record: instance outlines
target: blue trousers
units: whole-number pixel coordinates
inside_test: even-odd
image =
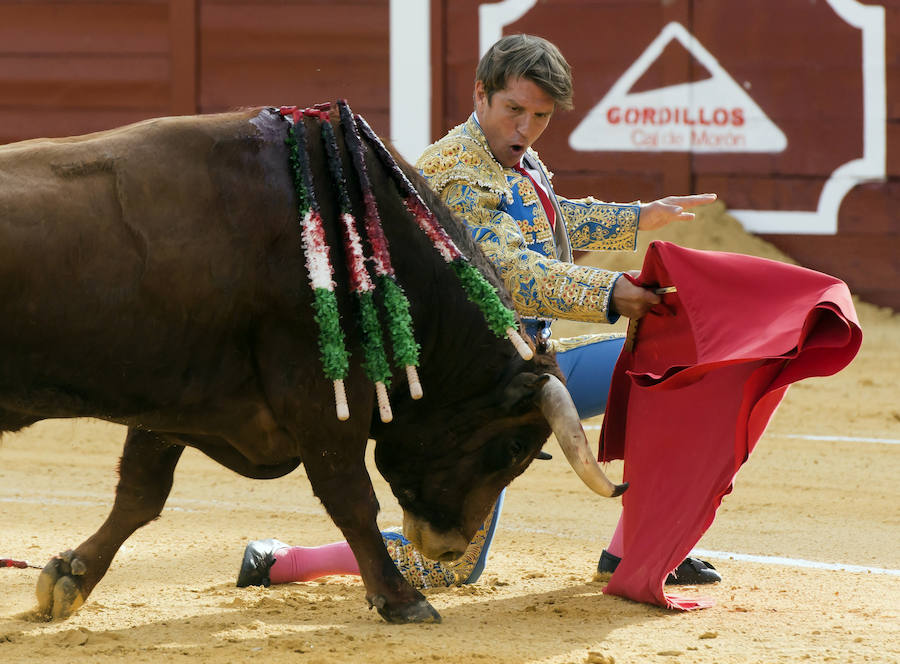
[[[594,339],[587,338],[584,343],[573,345],[564,344],[562,349],[557,352],[557,361],[566,378],[568,390],[572,396],[580,418],[585,419],[602,414],[605,410],[613,370],[624,343],[624,337],[608,338],[599,335]],[[480,576],[486,564],[487,556],[501,511],[506,489],[503,489],[497,502],[493,521],[490,526],[480,554],[474,569],[464,583],[474,583]]]
[[[580,418],[585,419],[604,413],[614,367],[624,344],[624,337],[608,338],[601,338],[597,340],[557,352],[557,361],[566,378],[568,390],[572,396]]]

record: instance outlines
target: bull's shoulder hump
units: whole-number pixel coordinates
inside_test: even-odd
[[[186,132],[212,133],[227,132],[229,136],[245,135],[251,136],[256,133],[251,122],[254,118],[266,116],[265,109],[256,108],[224,113],[178,116],[168,116],[146,119],[123,126],[80,135],[64,137],[37,137],[3,145],[0,145],[0,156],[9,155],[20,155],[24,151],[33,151],[64,152],[67,148],[72,149],[87,145],[94,146],[114,145],[121,142],[142,141],[160,132],[168,134],[182,134]]]

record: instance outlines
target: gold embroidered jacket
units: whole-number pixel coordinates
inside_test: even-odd
[[[531,180],[513,169],[503,167],[493,156],[474,115],[424,151],[416,166],[449,207],[464,218],[484,253],[495,262],[520,314],[527,318],[550,319],[561,318],[589,322],[612,322],[618,318],[609,309],[612,286],[621,273],[572,264],[572,250],[635,250],[640,205],[609,204],[590,198],[572,200],[554,195],[550,182],[551,175],[530,147],[524,158],[525,166],[539,171],[556,212],[555,230],[551,226]]]

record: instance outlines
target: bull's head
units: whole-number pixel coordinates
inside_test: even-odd
[[[426,422],[418,418],[406,424],[396,420],[378,439],[374,456],[379,470],[388,481],[404,512],[404,534],[424,556],[435,560],[450,561],[461,556],[505,486],[522,472],[536,456],[552,430],[577,474],[594,491],[605,496],[619,496],[628,485],[614,485],[608,480],[594,458],[570,395],[557,376],[552,373],[521,372],[506,382],[503,390],[495,390],[475,403],[457,404],[458,408],[437,409],[438,415]],[[432,411],[424,401],[413,407],[419,413]]]

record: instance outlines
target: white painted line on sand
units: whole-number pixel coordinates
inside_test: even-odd
[[[690,554],[694,556],[725,560],[734,560],[748,562],[804,568],[860,573],[883,574],[894,576],[900,576],[900,569],[892,569],[844,564],[836,564],[784,557],[755,555],[731,552],[694,549]]]
[[[793,434],[771,433],[765,433],[764,436],[818,441],[843,442],[859,442],[900,445],[900,439],[886,438],[862,437],[839,436],[819,435]],[[589,424],[582,427],[587,431],[601,431],[602,425],[596,424]]]
[[[162,512],[184,512],[189,513],[214,511],[220,509],[239,511],[292,512],[299,515],[312,516],[328,516],[323,508],[305,508],[292,504],[279,504],[268,502],[262,504],[249,502],[241,503],[219,500],[212,500],[181,498],[169,499]],[[111,492],[108,497],[95,494],[78,494],[77,497],[63,495],[51,496],[0,496],[0,504],[5,503],[48,505],[103,507],[111,508],[115,495]],[[196,507],[189,507],[184,503],[196,505]]]
[[[691,554],[698,557],[705,557],[721,560],[731,560],[805,568],[860,573],[883,574],[891,576],[900,576],[900,570],[845,564],[836,564],[783,557],[754,555],[734,552],[693,549]],[[323,512],[312,509],[298,509],[296,505],[274,506],[268,503],[263,507],[259,507],[254,504],[238,504],[227,501],[180,498],[165,507],[163,512],[205,512],[224,508],[250,511],[262,509],[270,513],[273,509],[283,511],[293,510],[296,514],[324,516]],[[12,503],[45,505],[86,506],[107,506],[111,504],[112,496],[108,501],[95,494],[85,493],[76,498],[72,496],[44,496],[40,497],[8,496],[0,496],[0,503]],[[578,535],[551,530],[518,526],[514,520],[507,520],[503,527],[509,530],[530,533],[549,534],[559,537],[569,537],[582,540]],[[194,508],[176,504],[180,502],[198,506]]]
[[[900,569],[894,569],[838,563],[830,563],[785,557],[748,554],[726,551],[719,551],[696,548],[689,553],[694,557],[748,562],[832,571],[842,571],[858,573],[884,574],[891,576],[900,576]],[[529,525],[522,525],[522,518],[509,517],[505,522],[501,520],[498,527],[522,533],[541,534],[548,534],[558,538],[567,538],[571,540],[580,540],[594,543],[594,537],[587,536],[584,532],[566,531],[533,527]]]
[[[859,437],[836,436],[814,435],[782,434],[772,433],[767,435],[777,437],[798,439],[822,441],[851,442],[859,442],[889,444],[900,444],[900,439],[877,438]]]

